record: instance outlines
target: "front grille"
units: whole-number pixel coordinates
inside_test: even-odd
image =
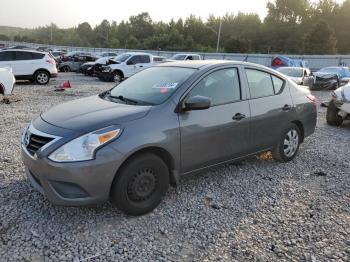
[[[53,140],[54,139],[50,137],[46,137],[33,134],[30,134],[29,141],[28,146],[27,144],[27,149],[30,154],[33,155],[41,148],[45,145]]]

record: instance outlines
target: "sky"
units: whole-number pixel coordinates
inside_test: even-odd
[[[192,14],[207,19],[210,14],[217,16],[221,16],[228,12],[235,14],[239,12],[250,13],[258,13],[261,18],[265,17],[267,12],[266,7],[267,0],[173,0],[104,0],[100,1],[92,0],[61,0],[57,1],[47,0],[0,0],[0,25],[15,26],[30,28],[47,25],[52,22],[63,28],[75,26],[83,22],[89,22],[93,27],[104,19],[116,21],[126,20],[132,15],[136,15],[142,12],[148,12],[154,21],[162,21],[167,22],[172,18],[185,18]],[[343,2],[343,0],[336,0],[338,3]]]

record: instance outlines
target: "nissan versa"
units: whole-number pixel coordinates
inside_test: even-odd
[[[306,88],[298,86],[280,73],[262,66],[242,62],[222,61],[187,61],[166,63],[141,71],[114,88],[98,95],[73,101],[57,106],[46,112],[32,122],[23,133],[21,144],[23,160],[26,168],[26,173],[31,184],[54,204],[71,206],[97,204],[109,200],[121,210],[130,215],[140,215],[155,209],[167,191],[169,185],[176,185],[181,177],[204,169],[266,151],[271,151],[275,159],[282,162],[290,161],[296,156],[301,142],[314,132],[316,123],[316,100]]]

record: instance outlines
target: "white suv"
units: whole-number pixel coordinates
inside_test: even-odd
[[[12,68],[13,73],[15,76],[16,80],[27,80],[34,81],[38,84],[43,85],[47,84],[51,78],[57,76],[57,70],[56,63],[53,57],[48,53],[31,50],[22,50],[13,49],[7,50],[0,51],[0,67],[7,67]]]

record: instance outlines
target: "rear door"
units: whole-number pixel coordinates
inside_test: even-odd
[[[262,70],[254,68],[245,68],[245,75],[250,94],[250,98],[249,102],[251,110],[251,136],[250,140],[253,146],[252,151],[258,151],[271,148],[273,146],[275,146],[283,131],[287,124],[291,122],[294,114],[295,109],[292,100],[289,89],[288,83],[278,76]]]
[[[229,160],[237,157],[246,154],[249,142],[249,129],[250,113],[249,104],[245,97],[245,92],[242,92],[238,68],[231,67],[213,71],[205,75],[202,79],[197,82],[186,96],[185,100],[190,97],[199,95],[207,97],[211,99],[211,107],[205,110],[191,111],[184,112],[179,114],[179,118],[181,139],[181,155],[182,171],[184,173]]]
[[[22,76],[29,75],[33,75],[36,70],[40,68],[40,64],[42,63],[42,59],[43,59],[45,55],[40,53],[29,52],[23,51],[16,51],[16,61],[15,65],[17,72],[18,75],[24,75]]]

